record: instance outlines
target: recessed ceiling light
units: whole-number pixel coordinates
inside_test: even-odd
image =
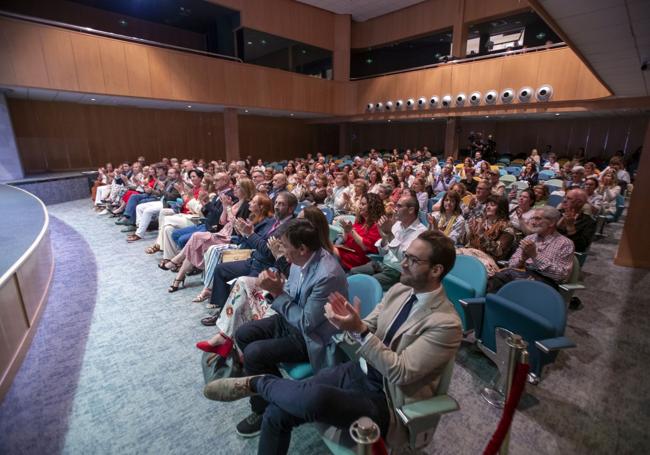
[[[292,117],[295,115],[292,113],[290,113],[290,116]]]
[[[248,113],[249,112],[246,108],[245,111],[245,113]]]
[[[93,102],[97,100],[94,98],[90,98],[90,101],[94,101]]]
[[[560,113],[556,113],[555,116],[560,116]]]
[[[252,41],[248,41],[247,43],[248,45],[252,45],[253,44]]]
[[[486,115],[485,118],[489,118],[489,115]]]
[[[190,109],[193,107],[191,105],[187,105],[187,108]]]
[[[266,45],[267,43],[268,42],[264,39],[263,39],[259,42],[263,45]]]
[[[388,119],[387,122],[390,123],[391,121],[391,119]]]

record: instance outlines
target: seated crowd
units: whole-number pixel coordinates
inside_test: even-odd
[[[616,156],[602,172],[592,163],[566,161],[561,167],[552,153],[542,157],[534,150],[524,161],[516,183],[502,180],[503,168],[482,159],[480,148],[459,164],[451,157],[441,161],[425,149],[381,154],[373,148],[367,156],[341,160],[309,155],[274,166],[249,160],[234,162],[166,159],[148,166],[142,156],[135,162],[101,168],[92,196],[98,213],[114,216],[130,244],[147,238],[146,254],[161,254],[157,267],[174,272],[168,292],[182,291],[187,280],[200,281],[201,292],[192,299],[213,311],[200,322],[216,328],[213,338],[196,343],[198,349],[241,364],[244,376],[213,381],[205,387],[205,397],[223,402],[250,396],[251,413],[236,426],[241,436],[260,436],[259,453],[287,453],[292,428],[303,423],[316,421],[344,428],[363,415],[373,418],[389,445],[399,445],[405,442],[405,428],[391,415],[393,406],[432,396],[445,365],[453,359],[462,337],[460,320],[441,286],[442,279],[454,265],[456,254],[474,256],[484,264],[488,275],[488,292],[495,292],[510,280],[536,279],[556,288],[570,278],[576,252],[586,253],[595,234],[598,215],[614,213],[617,197],[631,179]],[[358,302],[347,302],[347,275],[367,274],[376,278],[385,292],[382,302],[362,320]],[[359,345],[362,362],[345,361],[333,346],[332,335],[346,331]],[[302,362],[310,364],[314,376],[301,381],[281,379],[278,364]],[[562,187],[546,185],[541,177],[544,172],[563,182]],[[549,197],[560,194],[561,202],[555,207],[548,205]]]

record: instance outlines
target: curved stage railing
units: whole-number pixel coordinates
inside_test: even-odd
[[[37,324],[45,304],[54,270],[54,263],[49,232],[49,216],[44,203],[34,195],[22,189],[0,184],[0,216],[2,220],[0,227],[0,401],[6,393],[28,349],[36,330]]]

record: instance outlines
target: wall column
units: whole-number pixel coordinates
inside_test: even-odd
[[[23,179],[24,175],[17,147],[10,117],[8,107],[4,93],[0,92],[0,181],[6,181]]]
[[[224,111],[224,132],[226,161],[228,162],[241,159],[239,145],[239,133],[238,114],[237,109],[231,108],[226,108]]]
[[[643,149],[635,181],[634,188],[628,209],[622,235],[614,262],[617,265],[650,269],[650,235],[650,200],[647,196],[650,192],[650,121],[648,121],[644,140]]]
[[[465,20],[465,8],[466,0],[456,0],[457,5],[455,18],[452,33],[452,53],[454,57],[462,58],[466,57],[467,40],[469,27]]]
[[[460,129],[460,119],[456,117],[448,117],[446,125],[445,140],[445,150],[444,148],[445,157],[451,156],[455,159],[459,158],[458,157]]]
[[[335,20],[335,26],[334,30],[335,38],[335,43],[333,55],[333,78],[337,81],[348,81],[350,76],[350,54],[351,32],[351,15],[341,15],[337,14]]]

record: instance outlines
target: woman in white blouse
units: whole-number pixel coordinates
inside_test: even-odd
[[[465,237],[465,228],[466,224],[462,212],[460,195],[454,190],[446,192],[442,199],[442,210],[436,212],[432,212],[428,217],[430,229],[440,231],[446,236],[453,240],[455,244],[459,244],[463,242]]]

